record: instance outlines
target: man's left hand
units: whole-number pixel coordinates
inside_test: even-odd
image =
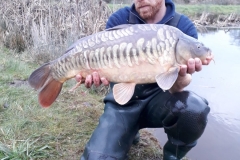
[[[176,81],[172,87],[169,91],[171,93],[179,92],[183,90],[184,88],[190,84],[192,78],[191,74],[193,74],[195,72],[201,71],[202,69],[202,63],[200,59],[199,58],[191,59],[193,58],[189,59],[187,65],[181,65],[180,68],[179,75]]]

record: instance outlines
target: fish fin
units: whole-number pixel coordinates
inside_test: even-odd
[[[123,25],[118,25],[114,27],[106,29],[105,31],[108,31],[121,29],[129,27],[133,25],[134,24],[121,24]]]
[[[132,97],[135,89],[136,84],[134,83],[118,83],[113,86],[113,94],[114,98],[116,101],[118,103],[122,105],[126,104]]]
[[[81,85],[81,79],[74,87],[69,90],[71,93],[73,91]]]
[[[168,71],[158,75],[154,78],[156,78],[156,81],[160,88],[162,88],[164,90],[168,90],[172,87],[176,80],[178,76],[179,68],[180,67],[175,66],[173,67],[171,67]]]
[[[42,88],[46,81],[49,75],[51,70],[50,69],[49,65],[51,64],[48,63],[46,64],[45,64],[37,69],[32,73],[28,79],[28,81],[31,87],[32,87],[37,90],[41,88]]]
[[[39,102],[42,107],[48,107],[55,101],[59,94],[62,88],[63,83],[62,83],[58,81],[57,81],[51,77],[49,77],[49,78],[44,86],[40,91],[38,97]]]
[[[62,86],[63,83],[56,80],[50,75],[51,70],[50,65],[50,63],[47,63],[37,69],[32,73],[28,79],[30,86],[37,90],[40,90],[38,96],[39,102],[41,106],[46,107],[50,106],[55,100],[59,94],[61,90]]]

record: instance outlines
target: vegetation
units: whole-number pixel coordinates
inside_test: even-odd
[[[63,85],[63,89],[56,102],[49,109],[44,109],[39,106],[37,99],[37,93],[28,85],[27,80],[32,71],[41,64],[63,54],[69,44],[79,38],[104,29],[106,20],[110,11],[104,3],[99,6],[99,1],[95,0],[86,1],[72,1],[68,5],[66,0],[58,2],[42,0],[40,5],[36,2],[24,1],[20,2],[14,1],[0,3],[0,57],[0,96],[0,159],[6,160],[55,159],[78,159],[82,153],[87,142],[98,122],[99,117],[103,111],[103,106],[102,99],[104,95],[101,90],[87,89],[83,86],[72,92],[68,91],[77,83],[72,79]],[[156,139],[144,129],[141,133],[141,140],[139,144],[132,147],[129,156],[132,160],[143,159],[159,159],[161,156],[161,149]]]
[[[27,52],[19,54],[11,51],[1,46],[0,51],[1,60],[0,58],[0,95],[1,93],[0,102],[0,159],[11,160],[15,159],[19,160],[42,159],[60,159],[64,160],[69,159],[73,160],[79,158],[83,151],[85,145],[98,122],[99,117],[103,111],[103,106],[102,99],[104,95],[99,95],[92,89],[89,90],[82,86],[77,89],[73,92],[68,91],[75,85],[75,80],[70,80],[65,84],[61,93],[57,100],[51,107],[46,109],[39,106],[37,99],[37,92],[30,87],[26,81],[31,72],[38,66],[30,60]],[[161,156],[161,149],[156,139],[144,129],[141,133],[141,140],[139,144],[132,147],[130,154],[131,159],[135,160],[160,158]]]
[[[204,12],[212,13],[220,15],[227,15],[233,13],[239,14],[240,16],[240,6],[236,5],[208,5],[204,4],[194,5],[189,5],[177,4],[176,6],[176,10],[179,12],[192,17],[193,16],[197,15],[201,15]]]
[[[57,57],[64,52],[67,47],[78,39],[87,35],[104,30],[106,21],[111,12],[106,4],[101,1],[95,0],[76,0],[72,1],[60,0],[22,1],[14,0],[12,1],[3,1],[0,5],[0,41],[9,48],[16,49],[19,53],[27,49],[27,50],[36,57],[38,61],[41,60],[41,63],[48,61]]]
[[[240,25],[240,5],[215,5],[213,4],[209,5],[204,4],[194,5],[188,5],[178,4],[177,6],[176,4],[176,9],[178,12],[188,16],[192,19],[196,26],[202,28],[203,26],[220,27],[239,27]]]
[[[201,28],[205,26],[218,27],[238,27],[239,29],[240,23],[240,5],[226,5],[206,4],[202,3],[197,5],[195,4],[176,4],[176,11],[187,16],[191,19],[192,19],[196,26]],[[117,4],[112,3],[108,4],[111,9],[112,10],[116,10],[119,8],[126,6],[130,6],[130,4]]]
[[[226,5],[233,5],[240,4],[239,0],[174,0],[172,1],[178,4],[211,4]],[[123,4],[130,4],[134,1],[132,0],[103,0],[108,3]]]
[[[176,9],[177,11],[190,17],[198,16],[205,12],[221,15],[228,15],[232,13],[239,14],[240,16],[240,5],[225,5],[207,4],[200,4],[196,5],[192,4],[176,4]],[[110,3],[109,5],[112,10],[115,10],[122,7],[126,6],[130,6],[132,4],[118,4]]]
[[[83,151],[85,145],[98,122],[99,117],[103,111],[103,106],[102,99],[106,91],[91,89],[87,89],[83,86],[72,92],[68,91],[75,85],[75,80],[71,80],[64,84],[62,92],[55,103],[49,109],[44,109],[39,106],[37,99],[37,93],[28,85],[27,80],[32,71],[42,64],[64,53],[67,47],[77,39],[104,29],[107,18],[113,11],[123,5],[117,6],[107,5],[103,2],[98,0],[51,0],[33,1],[25,0],[20,2],[16,0],[1,2],[0,7],[0,81],[0,159],[8,160],[17,159],[25,160],[36,159],[78,159]],[[144,130],[141,133],[141,140],[139,144],[132,147],[129,156],[131,160],[152,159],[160,159],[162,150],[156,139],[148,131]],[[203,5],[193,6],[177,5],[177,10],[182,13],[192,16],[202,12],[202,7],[207,12],[214,12],[228,14],[235,13],[239,14],[239,6],[223,6],[213,5],[207,6]]]

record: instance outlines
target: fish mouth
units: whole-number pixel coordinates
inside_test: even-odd
[[[214,57],[211,51],[212,50],[209,50],[206,57],[205,58],[202,62],[203,65],[206,65],[211,64],[209,63],[213,60],[215,63],[214,58]]]

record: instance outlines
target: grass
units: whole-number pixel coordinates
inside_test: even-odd
[[[49,108],[41,108],[38,103],[37,98],[37,92],[30,87],[27,82],[28,77],[34,69],[40,66],[32,61],[37,58],[32,56],[27,52],[19,54],[0,46],[0,104],[0,160],[22,160],[43,159],[74,160],[79,158],[83,151],[85,146],[98,122],[99,117],[103,112],[103,102],[102,104],[103,95],[97,94],[94,90],[88,89],[82,86],[73,92],[68,92],[75,84],[75,80],[70,80],[64,84],[63,89],[55,103]],[[162,155],[162,150],[154,136],[146,130],[141,130],[141,140],[139,144],[132,147],[129,154],[130,160],[155,159],[161,159]],[[181,13],[185,14],[189,16],[194,16],[200,14],[204,11],[208,12],[221,14],[240,13],[240,5],[236,6],[230,5],[226,6],[216,5],[176,5],[176,10]],[[128,5],[116,5],[118,6],[109,5],[113,10]]]
[[[84,87],[80,87],[73,92],[69,92],[69,89],[75,85],[75,80],[70,80],[64,84],[63,89],[55,103],[49,108],[41,108],[38,103],[37,98],[37,92],[30,87],[26,81],[31,72],[39,66],[38,64],[32,62],[31,58],[27,53],[17,54],[3,47],[0,47],[0,96],[0,159],[5,160],[27,160],[38,159],[65,160],[67,159],[72,160],[79,159],[84,149],[84,147],[91,135],[98,122],[98,120],[103,111],[102,95],[98,95],[92,90],[87,89]],[[162,156],[160,147],[157,141],[150,133],[145,130],[141,131],[141,140],[139,144],[132,147],[129,155],[131,160],[150,159],[158,159]]]
[[[226,15],[233,13],[240,14],[240,5],[223,5],[205,4],[194,5],[180,4],[176,4],[176,11],[178,11],[180,13],[184,14],[188,16],[194,16],[198,14],[202,14],[204,12],[210,12],[210,13]],[[112,10],[116,10],[122,7],[129,6],[131,6],[131,4],[109,4],[109,6]]]
[[[183,5],[177,4],[176,6],[176,10],[181,13],[190,16],[194,16],[198,14],[202,14],[203,12],[207,12],[216,14],[220,14],[225,15],[233,13],[240,14],[240,5],[215,5],[211,4],[205,5],[207,4],[193,5]]]

